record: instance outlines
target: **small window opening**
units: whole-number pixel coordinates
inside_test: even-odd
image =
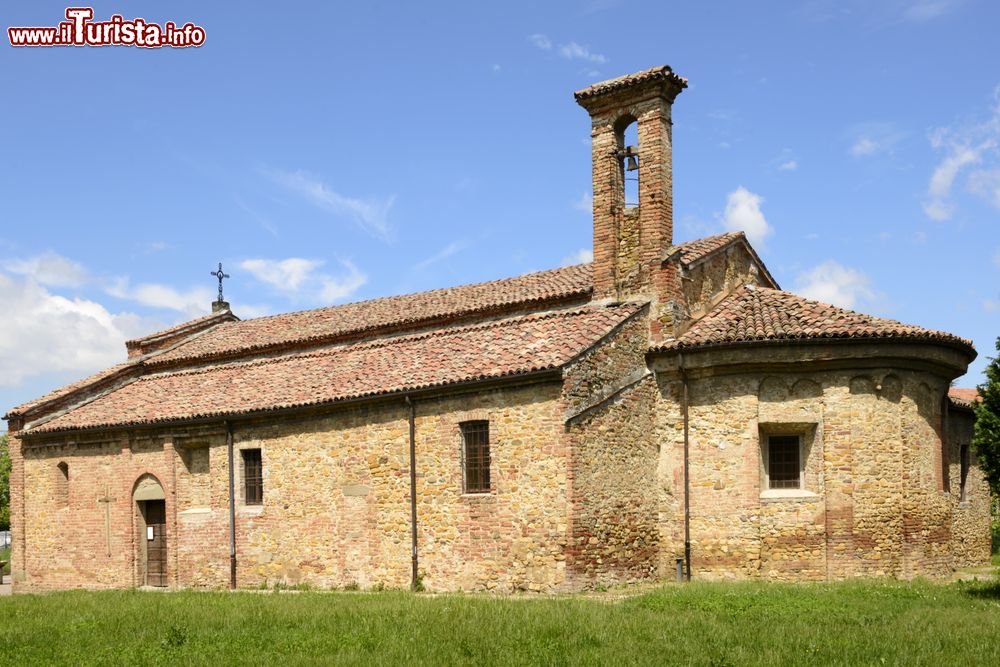
[[[769,489],[801,489],[801,452],[799,436],[773,435],[767,438],[766,469]]]
[[[960,450],[960,501],[965,501],[968,499],[967,492],[967,479],[970,467],[970,456],[969,445],[961,445]]]
[[[639,206],[639,153],[638,148],[639,144],[637,122],[632,122],[623,131],[622,170],[624,189],[624,199],[626,208],[635,208]]]
[[[67,462],[60,462],[57,466],[55,485],[55,499],[58,507],[68,507],[69,503],[69,470]]]
[[[244,488],[245,491],[244,502],[248,505],[261,505],[263,501],[263,487],[262,464],[261,449],[245,449],[241,451],[243,466]]]
[[[464,493],[487,493],[491,492],[490,475],[490,452],[489,423],[486,419],[466,422],[460,424],[463,441],[463,465]]]

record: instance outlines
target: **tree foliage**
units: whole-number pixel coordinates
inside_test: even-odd
[[[10,491],[9,480],[11,468],[11,462],[9,454],[7,434],[3,434],[0,438],[0,530],[10,530]]]
[[[977,453],[978,459],[994,495],[1000,495],[1000,354],[996,358],[992,358],[986,369],[986,382],[978,387],[980,401],[975,408],[976,421],[973,442]],[[996,343],[998,354],[1000,351],[1000,337]]]

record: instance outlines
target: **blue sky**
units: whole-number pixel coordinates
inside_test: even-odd
[[[589,121],[571,94],[591,82],[666,63],[691,81],[674,108],[675,241],[743,227],[783,288],[833,303],[973,338],[981,355],[960,385],[976,384],[1000,330],[1000,54],[995,44],[1000,6],[988,0],[924,0],[676,3],[603,0],[574,3],[284,3],[124,2],[93,4],[97,20],[117,13],[158,23],[191,21],[207,29],[206,44],[198,49],[75,48],[21,49],[0,45],[0,304],[0,407],[7,408],[124,358],[123,341],[207,312],[217,286],[209,273],[222,260],[231,276],[225,292],[237,315],[247,317],[510,276],[584,259],[591,245]],[[3,27],[57,25],[67,4],[39,1],[4,7]]]

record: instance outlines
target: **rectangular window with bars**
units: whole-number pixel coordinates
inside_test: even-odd
[[[485,420],[462,422],[460,426],[463,442],[463,471],[464,493],[487,493],[491,492],[490,475],[490,451],[489,422]]]
[[[243,472],[244,488],[245,492],[244,499],[245,504],[250,505],[260,505],[263,501],[263,478],[261,449],[245,449],[241,451],[243,466]]]
[[[770,435],[767,439],[766,469],[769,489],[801,489],[801,461],[800,438],[794,435]]]

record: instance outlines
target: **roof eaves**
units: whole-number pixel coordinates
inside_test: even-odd
[[[776,345],[804,345],[820,343],[840,344],[887,343],[897,342],[932,343],[944,345],[962,351],[976,353],[971,342],[952,335],[939,336],[910,334],[890,335],[844,335],[796,336],[716,341],[688,343],[678,338],[650,348],[648,353],[666,353],[690,350],[749,347]]]
[[[565,364],[552,366],[446,382],[433,383],[381,392],[370,392],[358,396],[317,401],[309,401],[265,408],[257,408],[244,411],[220,411],[194,415],[189,417],[136,420],[130,422],[97,424],[88,426],[49,429],[39,428],[24,431],[21,435],[29,437],[58,434],[89,433],[110,430],[159,427],[167,425],[196,425],[223,420],[295,413],[318,408],[336,408],[404,396],[419,397],[441,392],[452,392],[484,384],[554,380],[560,378]]]

